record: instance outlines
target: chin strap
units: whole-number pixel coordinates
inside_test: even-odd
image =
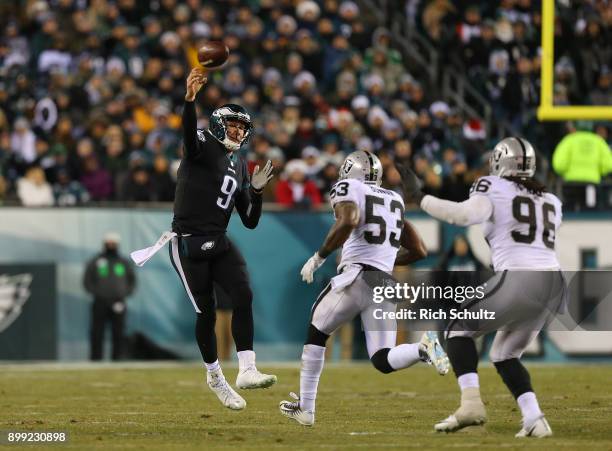
[[[228,149],[232,151],[236,151],[240,149],[242,142],[240,143],[236,143],[229,139],[231,138],[226,137],[222,142],[222,145]]]

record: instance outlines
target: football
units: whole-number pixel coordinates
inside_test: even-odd
[[[209,41],[198,49],[197,57],[201,65],[207,68],[215,68],[221,66],[227,59],[229,55],[229,49],[222,41]]]

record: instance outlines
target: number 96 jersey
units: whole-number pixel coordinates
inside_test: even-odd
[[[392,271],[397,253],[400,246],[400,237],[403,227],[404,203],[402,198],[398,193],[365,183],[355,179],[344,179],[336,183],[330,193],[330,201],[333,208],[340,202],[353,202],[359,208],[359,223],[342,247],[342,254],[339,269],[350,263],[359,263],[369,265],[386,272]]]
[[[493,266],[496,271],[511,269],[551,269],[560,267],[555,252],[555,241],[562,218],[562,204],[556,196],[547,192],[538,195],[530,192],[518,183],[496,176],[486,176],[478,179],[471,187],[469,196],[487,196],[493,207],[491,215],[483,225],[483,232],[491,249]]]

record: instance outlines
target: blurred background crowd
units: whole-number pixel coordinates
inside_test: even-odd
[[[208,114],[226,102],[243,104],[255,120],[256,133],[244,151],[251,168],[271,158],[279,174],[266,188],[263,200],[294,208],[314,208],[323,204],[345,156],[356,148],[374,151],[384,164],[384,187],[398,190],[400,179],[392,161],[408,162],[423,179],[427,191],[452,200],[464,200],[474,179],[487,171],[488,151],[497,139],[479,118],[466,116],[460,109],[443,101],[437,88],[408,70],[388,28],[375,23],[363,6],[350,0],[154,1],[120,0],[19,0],[0,4],[0,202],[37,206],[66,206],[103,201],[172,202],[176,173],[181,156],[181,116],[186,75],[197,62],[196,51],[206,40],[224,40],[231,52],[224,69],[209,73],[209,81],[197,99],[201,127],[207,127]],[[446,58],[441,69],[463,71],[491,104],[495,119],[509,124],[509,129],[533,141],[540,153],[538,177],[553,188],[559,183],[599,185],[612,169],[610,122],[542,125],[535,122],[535,110],[539,102],[541,4],[534,0],[467,1],[411,0],[387,4],[397,14],[405,14],[408,23],[423,33]],[[555,104],[612,105],[611,77],[612,49],[612,4],[604,0],[559,1],[555,33]],[[570,162],[586,160],[578,175]]]

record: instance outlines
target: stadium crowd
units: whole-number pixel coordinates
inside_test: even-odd
[[[270,158],[281,175],[265,188],[264,200],[295,208],[316,207],[324,201],[346,154],[358,148],[374,150],[385,167],[384,187],[399,189],[400,179],[392,161],[408,162],[425,181],[427,191],[452,200],[465,200],[472,181],[484,170],[492,140],[481,121],[469,117],[441,100],[438,93],[408,73],[387,29],[376,25],[353,0],[278,0],[240,1],[164,0],[145,2],[134,0],[22,0],[0,5],[0,200],[33,206],[74,205],[95,201],[172,201],[181,150],[180,119],[187,73],[197,62],[197,50],[206,40],[224,40],[231,52],[224,69],[212,72],[198,102],[202,128],[213,109],[229,101],[245,106],[254,118],[256,132],[245,151],[252,167]],[[420,28],[449,59],[442,70],[463,70],[491,101],[497,119],[507,121],[514,132],[528,135],[542,151],[546,162],[565,133],[563,126],[533,127],[535,108],[539,101],[539,5],[530,0],[451,2],[447,0],[406,1],[406,12],[411,23]],[[611,104],[610,80],[612,4],[596,0],[580,2],[580,8],[562,6],[555,30],[557,56],[555,66],[555,103]],[[609,142],[609,126],[598,123],[595,131]],[[545,129],[541,136],[529,136],[534,129]],[[546,163],[540,176],[549,177]]]

